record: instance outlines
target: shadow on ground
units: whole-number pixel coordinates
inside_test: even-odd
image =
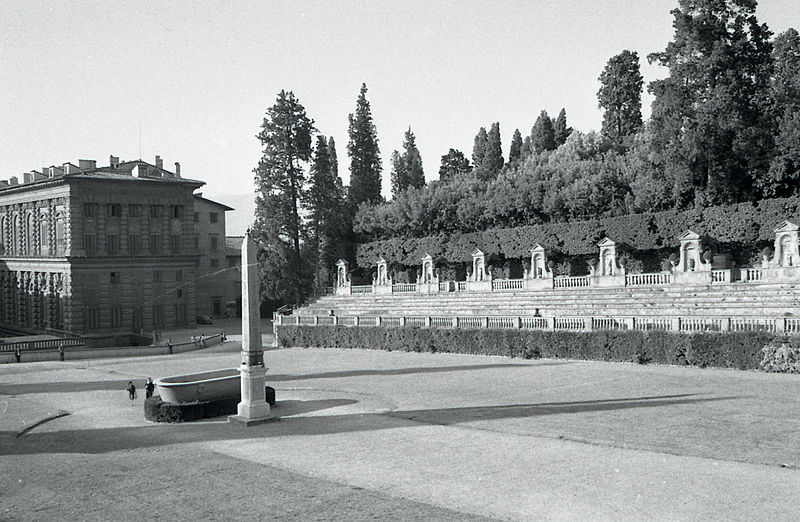
[[[387,369],[334,371],[311,374],[267,374],[267,383],[289,381],[328,378],[336,378],[370,376],[403,375],[492,369],[499,368],[526,368],[530,366],[549,366],[565,364],[574,364],[567,362],[540,362],[533,364],[506,363],[433,367],[416,367]],[[16,384],[6,384],[0,385],[0,395],[9,395],[13,396],[40,393],[66,393],[88,391],[110,391],[117,390],[124,391],[130,379],[120,380],[86,381],[72,381]],[[135,385],[140,386],[142,379],[133,379]]]
[[[250,428],[244,428],[221,422],[202,422],[172,425],[150,425],[138,427],[57,431],[39,433],[32,431],[17,439],[17,433],[8,431],[0,432],[0,455],[47,453],[80,453],[95,454],[121,450],[211,441],[255,439],[281,436],[304,435],[318,435],[408,427],[413,427],[419,423],[447,425],[483,420],[494,420],[556,414],[569,414],[637,408],[651,408],[736,399],[740,397],[698,397],[691,395],[665,395],[589,401],[525,404],[398,411],[383,413],[288,417],[278,421]],[[287,401],[285,414],[282,401],[278,403],[273,411],[276,416],[297,415],[297,411],[312,411],[334,406],[335,401]]]

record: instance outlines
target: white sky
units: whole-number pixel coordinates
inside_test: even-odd
[[[542,108],[554,116],[565,106],[569,125],[584,132],[599,128],[602,116],[597,107],[598,78],[608,58],[628,48],[639,53],[646,84],[665,72],[647,64],[646,54],[664,49],[673,33],[670,11],[678,2],[665,0],[455,1],[214,2],[210,1],[82,2],[17,0],[0,3],[0,179],[77,159],[94,159],[106,166],[109,155],[152,162],[159,153],[169,169],[179,160],[183,176],[206,181],[203,192],[248,213],[230,221],[229,233],[241,234],[252,210],[253,175],[261,150],[255,134],[280,89],[293,90],[322,134],[335,137],[342,177],[348,182],[347,115],[353,111],[361,83],[366,81],[384,164],[384,193],[389,195],[389,159],[392,149],[400,149],[405,128],[413,127],[423,159],[427,179],[437,179],[440,157],[453,146],[469,156],[477,129],[499,120],[506,154],[515,127],[526,136]],[[800,28],[800,8],[795,0],[762,0],[757,16],[777,34],[791,27]],[[651,99],[645,94],[642,111],[647,118]]]

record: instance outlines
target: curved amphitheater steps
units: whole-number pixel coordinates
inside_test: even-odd
[[[543,316],[655,316],[669,317],[690,315],[704,316],[754,316],[771,317],[800,315],[800,284],[749,284],[706,285],[708,286],[599,288],[536,291],[454,292],[435,294],[406,294],[335,296],[326,296],[298,310],[299,315],[328,315],[332,309],[336,315],[427,316],[448,315],[471,316],[531,316],[537,308]]]

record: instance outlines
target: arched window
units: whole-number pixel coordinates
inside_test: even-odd
[[[21,247],[22,231],[22,227],[21,218],[19,215],[15,215],[13,219],[12,241],[13,251],[13,255],[17,256],[22,255]]]
[[[49,214],[47,213],[40,214],[39,229],[39,238],[40,254],[43,256],[50,256],[50,245]]]
[[[6,255],[6,243],[7,245],[6,237],[7,219],[4,214],[0,219],[0,255]],[[2,317],[1,313],[0,317]]]
[[[65,229],[64,218],[64,214],[60,212],[56,214],[55,229],[56,250],[55,255],[57,256],[62,256],[66,255]]]
[[[30,212],[27,216],[26,220],[25,251],[26,255],[37,255],[35,237],[36,231],[35,218],[34,213]]]

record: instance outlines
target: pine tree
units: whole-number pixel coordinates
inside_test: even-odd
[[[522,146],[520,155],[523,160],[527,158],[532,155],[533,151],[532,143],[530,134],[524,138]]]
[[[522,149],[522,138],[519,129],[515,129],[510,147],[509,158],[509,164],[514,164],[518,162],[520,158]]]
[[[641,95],[643,80],[640,70],[638,54],[625,49],[623,52],[610,58],[599,78],[601,86],[597,94],[599,107],[604,110],[602,129],[602,134],[616,144],[621,144],[625,138],[637,132],[642,125],[641,106]]]
[[[571,133],[573,129],[567,126],[567,122],[565,109],[563,107],[558,115],[558,116],[553,125],[554,129],[554,140],[557,148],[558,147],[564,144]]]
[[[292,92],[281,91],[274,105],[267,110],[258,138],[263,146],[263,155],[254,171],[257,189],[255,222],[253,232],[260,246],[262,290],[267,297],[275,299],[288,299],[293,296],[295,303],[301,303],[303,295],[303,284],[300,242],[305,233],[305,226],[301,217],[301,204],[304,197],[304,164],[310,160],[312,151],[311,138],[315,131],[312,120],[308,118],[304,109]]]
[[[347,147],[348,153],[351,159],[350,168],[350,181],[349,198],[351,206],[355,209],[361,202],[370,202],[375,203],[381,201],[381,174],[382,168],[378,143],[377,132],[372,118],[370,105],[366,98],[367,89],[366,84],[362,84],[358,99],[355,113],[349,115],[349,141]]]
[[[451,148],[447,154],[441,157],[441,165],[439,171],[439,176],[441,181],[446,181],[457,177],[463,174],[469,173],[472,169],[468,160],[464,154],[459,150]]]
[[[546,111],[542,110],[532,129],[531,136],[531,143],[533,152],[539,154],[547,150],[554,150],[556,147],[555,138],[555,134],[552,121]]]

